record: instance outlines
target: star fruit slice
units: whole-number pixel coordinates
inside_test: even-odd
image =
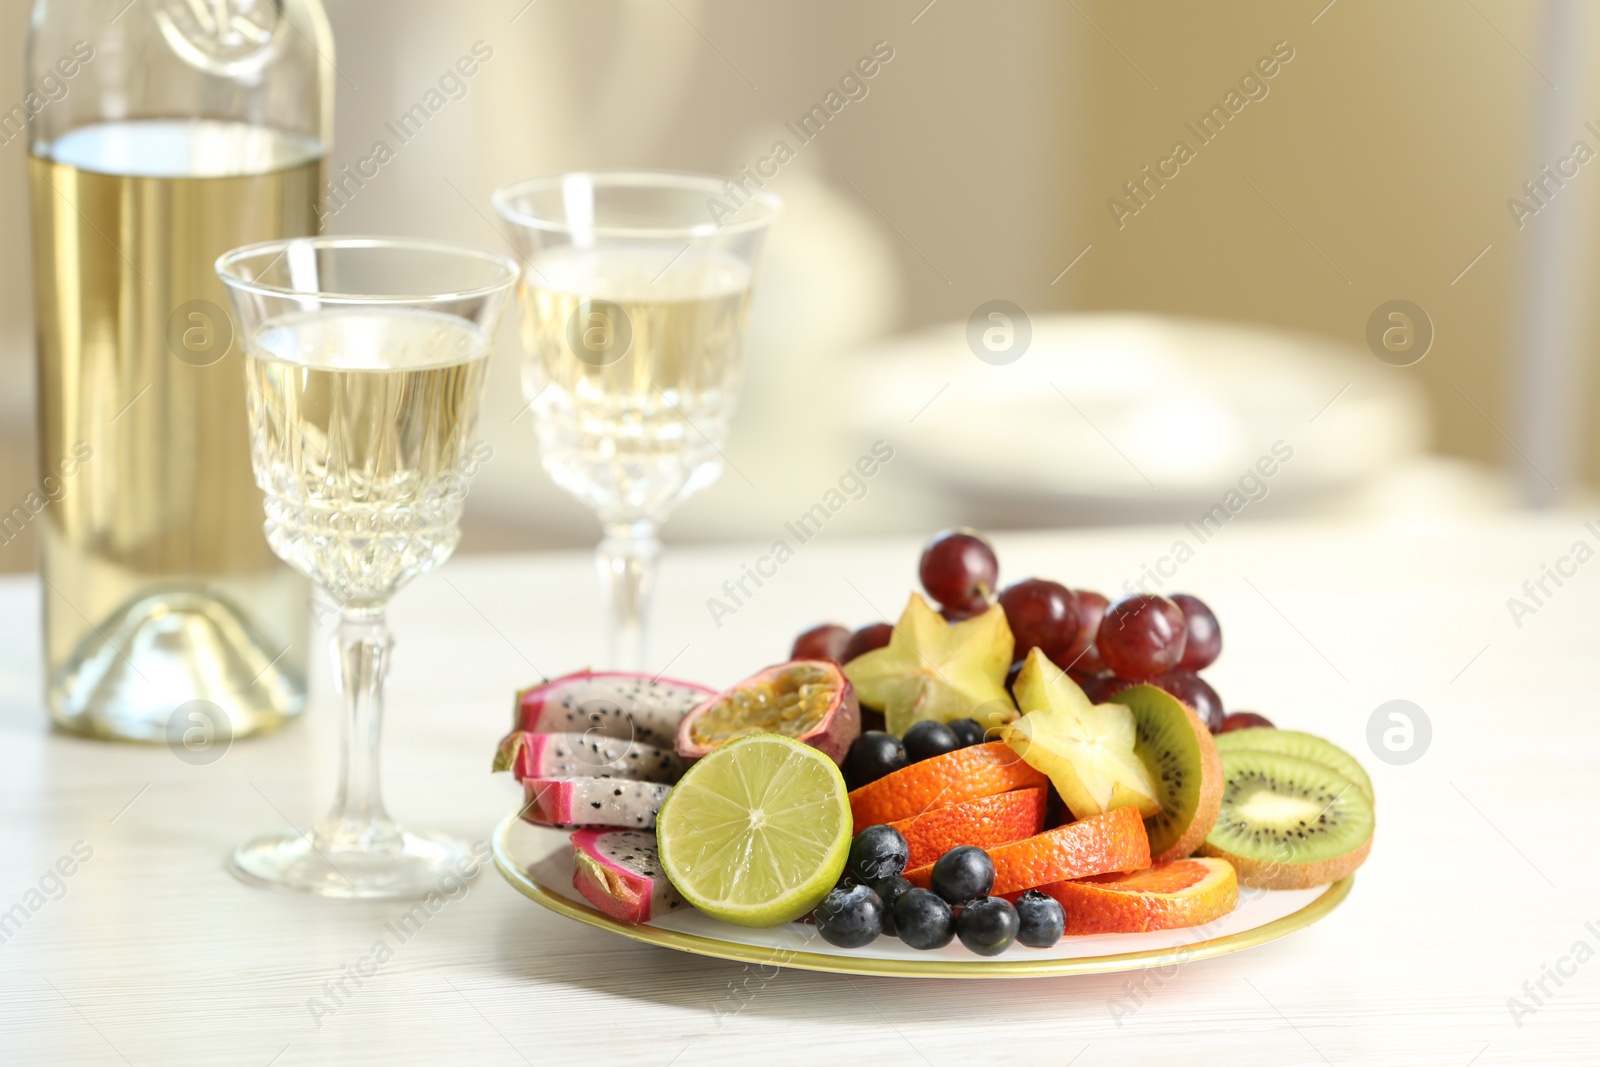
[[[855,658],[843,667],[862,704],[883,710],[888,732],[900,736],[917,721],[934,720],[942,722],[971,717],[987,728],[1000,726],[1016,717],[1016,708],[1004,684],[1015,645],[1003,609],[996,604],[978,616],[952,624],[933,611],[920,595],[913,593],[894,630],[888,645]]]
[[[1159,813],[1158,792],[1146,765],[1135,753],[1136,725],[1130,708],[1117,704],[1094,705],[1072,679],[1036,648],[1031,650],[1013,686],[1018,706],[1025,711],[1021,718],[1005,727],[1001,736],[1028,764],[1048,776],[1072,814],[1079,820],[1126,806],[1136,806],[1144,818]]]

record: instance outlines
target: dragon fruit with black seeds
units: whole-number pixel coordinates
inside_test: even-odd
[[[599,734],[649,744],[668,751],[673,748],[680,720],[693,707],[715,694],[715,690],[692,683],[628,672],[596,672],[584,670],[518,692],[513,730],[541,733]]]
[[[622,922],[640,924],[675,910],[683,909],[687,906],[665,877],[658,860],[654,833],[631,830],[582,829],[571,835],[574,854],[574,888],[603,913]]]
[[[524,781],[526,803],[523,810],[523,819],[536,824],[563,828],[601,826],[647,830],[654,828],[657,811],[671,787],[668,783],[632,781],[618,778],[568,777],[564,778],[531,778]]]
[[[518,781],[535,778],[594,777],[673,783],[683,774],[685,764],[675,753],[646,743],[596,734],[562,733],[534,733],[517,730],[503,739],[496,754],[493,767],[496,772],[511,771]]]

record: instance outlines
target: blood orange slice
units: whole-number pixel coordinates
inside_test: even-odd
[[[1038,887],[1061,903],[1065,914],[1065,933],[1070,935],[1139,932],[1201,925],[1230,913],[1238,903],[1238,884],[1235,871],[1227,861],[1216,858],[1187,858],[1129,873],[1108,874],[1076,881],[1064,881]]]
[[[964,748],[915,763],[858,788],[849,794],[856,831],[870,825],[894,823],[941,807],[1020,788],[1046,785],[1047,777],[1027,764],[1004,742],[996,741]]]
[[[994,895],[1013,893],[1059,881],[1121,871],[1134,871],[1150,866],[1149,841],[1138,809],[1132,805],[1080,820],[1019,841],[986,849],[995,867]],[[917,887],[928,888],[931,881],[932,863],[907,871],[905,877]]]
[[[1043,787],[1030,787],[941,807],[891,824],[906,839],[910,850],[907,866],[914,868],[933,863],[946,851],[960,845],[973,845],[984,848],[1008,843],[1035,835],[1044,827],[1046,791]]]

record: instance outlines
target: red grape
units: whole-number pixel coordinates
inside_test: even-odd
[[[1190,707],[1211,732],[1218,733],[1224,720],[1222,701],[1215,691],[1204,679],[1189,671],[1174,670],[1143,683],[1128,681],[1108,672],[1078,680],[1081,687],[1094,703],[1115,703],[1117,694],[1137,684],[1150,684],[1167,692]]]
[[[1176,669],[1152,680],[1153,684],[1169,693],[1193,709],[1211,732],[1216,733],[1221,729],[1224,721],[1224,710],[1220,695],[1202,678],[1193,672],[1181,669]]]
[[[840,663],[847,663],[861,655],[887,645],[893,633],[893,626],[888,623],[875,623],[864,626],[853,633],[844,647],[840,659]]]
[[[1096,645],[1105,664],[1120,677],[1132,681],[1142,681],[1154,678],[1174,668],[1183,657],[1186,637],[1186,625],[1183,611],[1173,601],[1157,595],[1140,593],[1123,598],[1108,608],[1097,633]]]
[[[1091,673],[1110,673],[1108,668],[1095,645],[1090,645],[1075,658],[1076,669]]]
[[[796,638],[790,653],[790,659],[821,659],[839,662],[844,649],[851,636],[851,631],[839,624],[829,623],[819,625],[804,632]]]
[[[1075,590],[1073,594],[1077,604],[1080,621],[1079,631],[1073,643],[1055,659],[1057,665],[1064,669],[1090,674],[1096,673],[1103,668],[1098,652],[1093,646],[1103,616],[1108,606],[1107,598],[1098,593],[1086,590]]]
[[[1071,675],[1074,680],[1094,704],[1100,704],[1108,701],[1114,692],[1119,691],[1131,684],[1120,679],[1107,670],[1093,673],[1081,673],[1074,671]]]
[[[1023,659],[1033,647],[1040,647],[1047,657],[1055,659],[1074,644],[1080,628],[1080,617],[1073,592],[1058,583],[1038,578],[1029,578],[1007,587],[999,596],[999,602],[1004,610],[1015,641],[1013,659]]]
[[[982,614],[989,606],[985,603],[980,603],[972,607],[961,609],[946,607],[941,607],[938,614],[950,623],[958,623]]]
[[[1184,652],[1179,664],[1181,668],[1191,671],[1202,670],[1213,663],[1220,655],[1222,644],[1220,625],[1214,613],[1203,601],[1192,595],[1179,593],[1172,596],[1171,600],[1181,608],[1186,621],[1186,640]]]
[[[919,575],[925,590],[941,605],[959,611],[980,611],[996,589],[998,575],[998,562],[991,546],[979,533],[966,529],[950,529],[937,534],[924,546],[919,565]]]
[[[1275,728],[1273,723],[1265,717],[1257,713],[1245,711],[1227,714],[1223,719],[1220,728],[1215,731],[1219,733],[1224,733],[1236,730],[1259,727],[1268,728]]]

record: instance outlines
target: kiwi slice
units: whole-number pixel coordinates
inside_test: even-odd
[[[1376,800],[1371,780],[1358,761],[1346,751],[1317,736],[1297,731],[1268,728],[1248,728],[1218,735],[1215,741],[1220,752],[1247,750],[1274,753],[1312,761],[1330,768],[1352,781],[1371,801]]]
[[[1371,800],[1349,779],[1319,762],[1268,752],[1231,749],[1220,754],[1225,778],[1220,814],[1200,851],[1204,855],[1222,857],[1234,865],[1242,885],[1273,889],[1305,888],[1339,880],[1357,868],[1370,850],[1374,821]]]
[[[1222,764],[1210,731],[1192,710],[1168,693],[1151,685],[1139,685],[1119,692],[1111,702],[1129,707],[1135,720],[1135,753],[1145,765],[1156,788],[1160,811],[1144,820],[1153,864],[1190,856],[1204,842],[1219,813],[1224,781]]]

